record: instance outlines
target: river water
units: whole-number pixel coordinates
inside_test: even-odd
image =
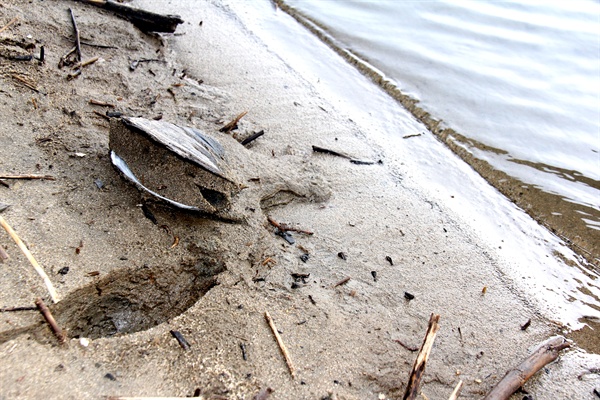
[[[600,252],[600,3],[594,0],[560,1],[498,1],[284,0],[279,5],[310,28],[349,60],[375,76],[374,80],[394,92],[409,108],[418,101],[413,113],[419,118],[424,111],[430,114],[435,132],[436,123],[453,130],[440,136],[491,183],[539,221],[574,245],[575,250],[597,263]]]

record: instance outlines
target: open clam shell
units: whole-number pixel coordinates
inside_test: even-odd
[[[239,187],[229,176],[224,149],[217,140],[192,127],[183,127],[164,121],[157,121],[134,117],[125,117],[120,120],[111,120],[109,142],[112,163],[128,181],[132,182],[138,189],[164,202],[181,209],[216,214],[224,212],[230,208],[232,196],[239,192]]]

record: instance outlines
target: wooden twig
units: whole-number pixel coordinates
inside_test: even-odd
[[[82,59],[81,46],[79,30],[78,29],[74,14],[71,8],[69,8],[69,10],[74,30],[75,38],[76,58],[77,56],[76,60],[80,62]]]
[[[417,347],[408,345],[397,339],[393,340],[396,342],[406,349],[412,352],[415,352],[419,350],[419,348]]]
[[[99,60],[99,56],[94,56],[96,57],[93,57],[84,61],[78,63],[72,67],[73,70],[77,70],[81,68],[85,67],[94,63]]]
[[[454,400],[458,399],[458,395],[459,396],[463,386],[463,382],[464,381],[460,380],[454,389],[450,396],[448,400]]]
[[[76,47],[72,47],[64,56],[63,55],[60,59],[58,66],[58,68],[61,68],[66,65],[70,64],[70,60],[69,62],[68,59],[71,55],[72,54],[76,52]]]
[[[430,317],[428,328],[425,337],[413,366],[404,396],[403,395],[403,400],[413,400],[417,398],[422,377],[423,377],[427,361],[433,345],[439,326],[438,324],[440,316],[432,313]]]
[[[242,141],[241,144],[245,146],[258,138],[263,135],[264,135],[264,130],[262,130],[258,132],[253,134]]]
[[[0,33],[6,30],[7,29],[16,22],[19,20],[17,19],[19,18],[15,17],[10,21],[5,25],[5,26],[0,29]]]
[[[184,22],[178,15],[163,15],[135,8],[112,1],[96,0],[78,0],[78,1],[98,7],[106,9],[111,11],[119,16],[128,20],[141,30],[145,32],[163,32],[174,33],[178,25]]]
[[[181,347],[185,350],[189,350],[191,346],[190,345],[185,338],[179,331],[171,330],[170,332],[172,336],[176,339]]]
[[[63,331],[58,325],[55,320],[50,311],[41,298],[38,297],[35,302],[36,305],[50,326],[55,335],[59,341],[62,346],[66,341],[66,336]]]
[[[349,277],[347,277],[343,279],[334,284],[332,287],[333,288],[343,285],[350,281],[352,279]]]
[[[112,108],[115,108],[116,106],[114,104],[101,101],[93,99],[89,99],[89,104],[100,106],[104,106]]]
[[[546,365],[557,358],[561,350],[568,348],[570,345],[563,336],[558,336],[549,339],[541,344],[536,351],[535,351],[517,367],[507,372],[503,378],[487,395],[483,400],[503,400],[507,399],[538,371]]]
[[[141,397],[135,396],[137,397],[119,396],[108,396],[107,395],[106,400],[177,400],[184,399],[188,400],[191,398],[189,397]]]
[[[290,373],[293,379],[295,377],[295,369],[293,365],[288,351],[275,325],[273,320],[268,312],[269,311],[265,311],[265,317],[274,335],[282,353],[284,357]]]
[[[27,306],[23,307],[16,307],[0,308],[0,312],[12,312],[29,311],[36,310],[39,308],[37,307],[30,306]]]
[[[237,129],[237,125],[241,118],[245,116],[248,112],[249,111],[245,111],[241,113],[235,118],[230,122],[224,126],[218,131],[223,132],[227,133],[231,131]]]
[[[97,111],[98,110],[93,110],[93,113],[99,116],[108,121],[110,121],[110,117]]]
[[[300,229],[287,226],[287,225],[280,223],[279,223],[269,216],[267,216],[268,221],[274,226],[283,232],[290,231],[301,233],[308,235],[313,235],[314,233],[310,231]]]
[[[0,179],[15,179],[32,180],[36,179],[43,180],[55,180],[55,177],[50,175],[44,175],[26,174],[14,175],[4,174],[0,174]]]
[[[336,151],[318,146],[314,145],[312,145],[313,152],[322,153],[331,155],[343,158],[348,159],[351,163],[361,165],[370,165],[375,164],[375,162],[356,159],[346,154]]]
[[[58,303],[59,299],[58,295],[52,283],[49,278],[45,272],[37,262],[27,247],[8,223],[4,219],[1,215],[0,218],[0,224],[12,238],[40,276],[43,280],[50,294],[51,298],[54,303]]]
[[[34,84],[30,82],[26,79],[20,76],[15,74],[11,74],[12,78],[16,80],[28,88],[34,91],[35,92],[45,95],[47,94],[43,92],[37,88]]]

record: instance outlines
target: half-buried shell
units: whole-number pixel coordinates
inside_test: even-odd
[[[162,201],[179,208],[192,211],[198,211],[213,214],[222,214],[230,208],[232,196],[238,193],[240,188],[229,176],[224,150],[217,140],[192,127],[183,127],[167,122],[134,117],[124,117],[111,120],[109,143],[112,163],[122,174],[140,190],[149,194]]]

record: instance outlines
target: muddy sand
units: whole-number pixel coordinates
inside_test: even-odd
[[[205,399],[248,399],[271,388],[271,399],[401,399],[431,314],[440,314],[440,326],[422,383],[422,398],[447,399],[460,379],[465,383],[460,398],[482,398],[500,379],[545,340],[557,334],[571,335],[568,327],[550,317],[498,267],[507,262],[447,207],[428,198],[425,191],[404,182],[404,174],[386,164],[386,149],[370,140],[368,135],[245,29],[234,13],[217,1],[197,4],[176,34],[149,35],[109,13],[74,1],[6,0],[0,4],[0,28],[17,19],[1,33],[0,87],[0,174],[51,175],[49,180],[3,179],[0,188],[0,202],[11,205],[1,215],[26,243],[56,288],[60,301],[54,305],[44,283],[7,234],[0,235],[0,245],[11,257],[0,264],[0,308],[29,307],[41,296],[69,336],[61,347],[38,311],[0,312],[0,399],[94,399],[109,396],[199,396]],[[108,110],[195,127],[222,142],[234,179],[244,187],[234,200],[227,220],[178,211],[143,194],[123,179],[110,162]],[[575,339],[571,346],[523,387],[535,399],[593,399],[599,387],[597,338],[586,326],[588,338]],[[74,78],[70,67],[57,68],[61,58],[73,47],[72,8],[81,34],[83,60],[99,57]],[[264,315],[271,314],[296,369],[293,379]],[[313,152],[313,145],[335,149],[374,164],[355,164],[344,158]],[[307,232],[291,232],[293,245],[277,234],[269,219]],[[201,31],[193,53],[183,53],[192,28]],[[218,130],[243,111],[249,111],[230,134]],[[45,62],[15,60],[15,56],[38,53],[44,45]],[[239,141],[262,129],[266,134],[244,147]],[[162,10],[160,2],[141,2],[143,6],[174,14],[178,9]],[[170,333],[178,330],[190,346],[185,350]],[[130,69],[133,60],[148,60]],[[107,106],[91,104],[90,100],[111,104]]]

